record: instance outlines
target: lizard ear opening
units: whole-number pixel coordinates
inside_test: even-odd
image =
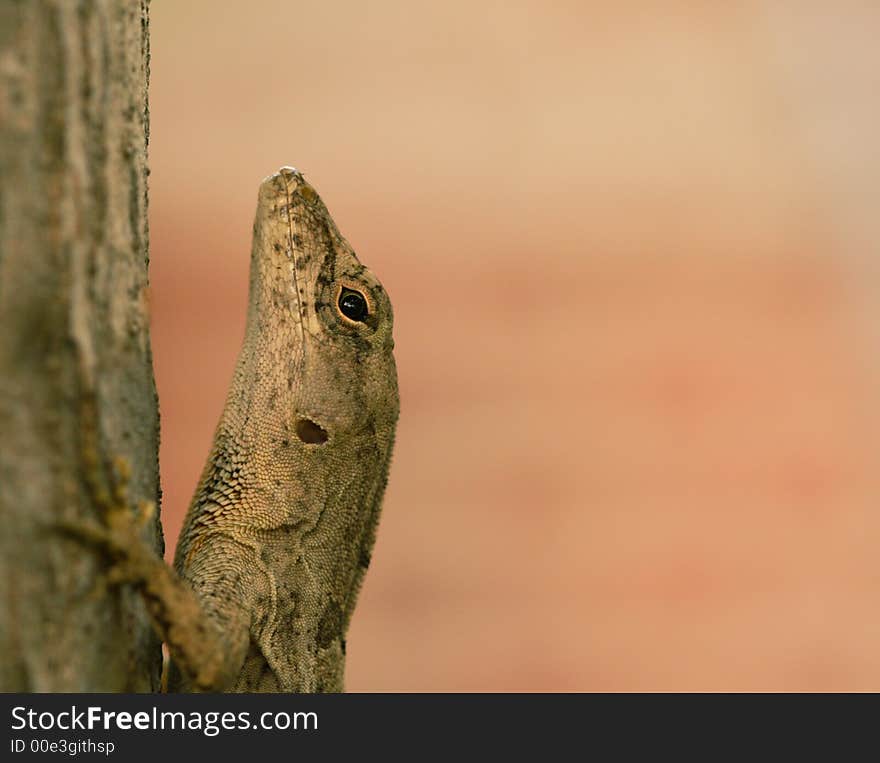
[[[328,434],[320,425],[306,418],[301,418],[296,421],[295,430],[297,436],[303,443],[310,444],[324,444],[328,439]]]

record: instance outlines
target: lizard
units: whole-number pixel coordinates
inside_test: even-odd
[[[254,226],[245,335],[213,444],[178,539],[173,570],[140,537],[145,512],[112,511],[100,527],[79,525],[73,532],[101,545],[113,560],[108,579],[139,590],[170,656],[164,678],[166,691],[344,692],[345,637],[363,578],[370,561],[394,443],[399,404],[391,305],[387,292],[340,234],[320,196],[296,168],[283,167],[260,184]]]

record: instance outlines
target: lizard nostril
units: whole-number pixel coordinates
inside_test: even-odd
[[[297,436],[303,443],[310,444],[324,444],[328,439],[328,434],[323,428],[311,420],[305,418],[301,418],[296,421],[295,431]]]

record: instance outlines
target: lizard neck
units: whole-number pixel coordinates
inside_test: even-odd
[[[310,529],[298,522],[288,526],[255,534],[254,541],[258,549],[262,576],[268,583],[269,599],[263,615],[253,628],[253,638],[272,673],[280,680],[279,690],[297,692],[340,692],[344,690],[345,636],[360,580],[357,548],[339,546],[330,553],[323,547],[310,547]]]

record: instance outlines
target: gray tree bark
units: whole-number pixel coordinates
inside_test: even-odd
[[[157,689],[162,657],[142,601],[134,591],[107,584],[107,562],[100,552],[57,531],[59,520],[99,519],[110,508],[135,511],[140,502],[158,503],[158,414],[150,351],[147,296],[148,0],[4,0],[0,5],[0,691],[148,691]],[[163,546],[158,514],[143,529],[160,554]]]

